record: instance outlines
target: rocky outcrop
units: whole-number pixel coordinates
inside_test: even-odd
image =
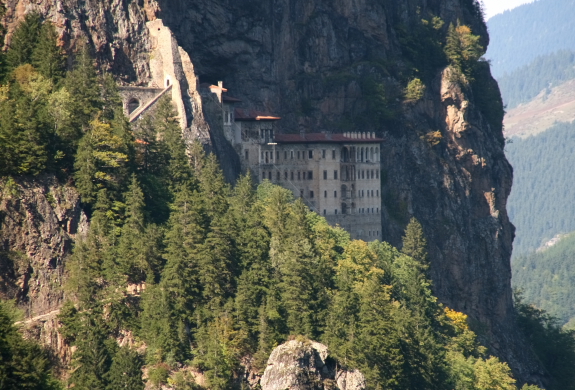
[[[383,238],[395,245],[400,245],[402,232],[412,215],[421,221],[429,242],[431,269],[435,292],[442,302],[467,314],[489,347],[512,367],[519,381],[531,380],[538,368],[514,326],[510,279],[510,257],[514,230],[507,217],[506,202],[512,182],[512,170],[504,157],[501,121],[486,120],[490,113],[479,105],[470,90],[453,81],[448,70],[439,67],[426,79],[427,91],[421,101],[402,103],[402,88],[419,51],[407,46],[418,41],[412,34],[420,28],[423,18],[440,17],[444,22],[442,35],[451,22],[469,25],[485,47],[488,43],[487,30],[471,0],[416,0],[394,1],[364,0],[335,0],[328,3],[318,0],[279,0],[267,1],[199,0],[83,1],[78,0],[56,1],[8,0],[6,21],[11,29],[26,12],[37,10],[56,23],[66,46],[71,48],[82,36],[95,47],[99,62],[125,82],[146,86],[151,78],[148,55],[153,45],[144,23],[160,18],[190,58],[194,74],[200,81],[214,83],[222,79],[234,96],[242,100],[242,108],[253,108],[282,116],[279,128],[285,132],[371,130],[387,138],[382,147]],[[498,90],[487,69],[482,84]],[[204,112],[200,101],[194,98],[194,113]],[[227,154],[230,148],[215,148],[221,154]]]
[[[2,299],[16,299],[28,318],[43,315],[59,308],[64,298],[63,284],[65,279],[64,264],[71,251],[74,237],[79,233],[87,229],[87,220],[80,207],[80,196],[72,186],[62,185],[53,175],[34,178],[25,178],[15,181],[0,181],[0,265],[1,273],[0,293]]]
[[[359,371],[355,370],[350,371],[339,368],[334,359],[330,358],[327,346],[310,340],[291,340],[275,348],[269,357],[265,371],[260,381],[261,390],[325,390],[330,389],[337,390],[362,390],[366,388],[365,379]]]

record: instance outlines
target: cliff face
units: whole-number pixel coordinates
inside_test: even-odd
[[[417,103],[402,103],[401,92],[406,83],[406,73],[419,53],[409,45],[419,39],[414,33],[426,21],[437,15],[444,21],[443,35],[451,22],[469,25],[474,33],[481,35],[483,47],[489,43],[486,28],[476,14],[471,0],[334,0],[329,3],[317,0],[196,0],[83,1],[78,0],[56,1],[8,0],[6,21],[11,29],[26,12],[37,10],[56,23],[66,47],[73,47],[79,37],[88,37],[104,67],[119,75],[123,81],[143,85],[149,81],[150,73],[147,55],[152,45],[144,22],[158,18],[173,32],[179,45],[189,54],[199,81],[214,82],[222,79],[232,95],[243,100],[243,107],[269,111],[283,117],[278,126],[284,131],[375,131],[387,138],[382,147],[383,238],[398,246],[409,216],[414,216],[422,223],[429,242],[431,271],[436,293],[446,305],[469,314],[488,345],[504,360],[508,361],[520,380],[528,380],[537,368],[514,328],[509,264],[514,230],[507,217],[506,204],[512,181],[512,170],[503,153],[504,142],[500,123],[489,122],[469,90],[463,90],[444,67],[437,67],[426,80],[427,92]],[[495,83],[488,73],[486,84]]]

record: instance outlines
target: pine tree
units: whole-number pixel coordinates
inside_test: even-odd
[[[117,250],[117,255],[118,271],[125,276],[128,283],[140,283],[146,281],[151,284],[155,282],[160,270],[161,261],[159,257],[159,248],[158,237],[154,237],[155,233],[152,226],[146,227],[146,223],[144,213],[144,196],[140,188],[139,183],[134,175],[131,183],[126,194],[126,220],[122,228]]]
[[[409,223],[405,231],[405,234],[403,238],[403,242],[402,253],[403,253],[411,257],[420,263],[424,268],[427,267],[428,260],[427,247],[427,241],[424,235],[422,225],[414,218],[412,218]]]
[[[36,175],[47,169],[50,165],[54,156],[50,152],[52,137],[50,126],[45,122],[46,116],[45,98],[49,92],[50,85],[33,69],[31,65],[27,64],[19,67],[13,71],[14,81],[8,85],[4,92],[5,98],[0,98],[0,150],[3,156],[3,163],[0,167],[0,172],[17,175],[28,174]]]
[[[2,84],[5,76],[6,68],[6,61],[4,52],[0,49],[0,84]],[[5,27],[1,24],[0,25],[0,42],[4,42],[5,33],[6,33]],[[1,20],[4,16],[6,11],[6,7],[2,4],[0,2],[0,18]]]
[[[138,353],[132,350],[129,347],[125,346],[120,348],[114,357],[108,375],[108,390],[118,390],[122,389],[129,390],[143,390],[145,386],[142,377],[142,362]]]
[[[85,316],[83,330],[81,334],[77,336],[76,341],[77,349],[73,356],[73,365],[75,368],[69,380],[70,384],[75,388],[81,390],[105,390],[107,385],[107,376],[111,363],[110,352],[106,345],[106,330],[101,318],[102,313],[94,308],[90,312],[86,312]]]
[[[58,45],[58,39],[56,31],[53,24],[47,21],[42,24],[42,25],[36,38],[37,42],[32,52],[30,57],[32,65],[37,69],[40,74],[51,81],[56,85],[63,77],[65,72],[64,63],[65,58],[62,50]]]
[[[6,60],[9,70],[12,70],[21,65],[28,64],[32,64],[32,55],[40,33],[42,25],[41,16],[37,13],[28,13],[23,20],[17,27],[12,36],[9,48],[6,54]]]
[[[170,300],[174,318],[173,327],[177,329],[179,341],[184,347],[191,342],[191,331],[194,319],[194,312],[200,302],[201,292],[199,277],[198,253],[205,238],[207,226],[206,216],[198,193],[192,190],[187,186],[181,186],[176,196],[169,222],[169,229],[165,236],[166,249],[164,255],[166,264],[162,272],[161,286]]]
[[[75,58],[73,70],[68,72],[64,81],[64,85],[71,96],[71,103],[69,108],[71,113],[71,121],[69,139],[69,143],[77,143],[82,133],[82,130],[86,130],[95,116],[103,106],[100,91],[98,78],[92,57],[87,43],[84,43],[79,52]]]
[[[82,196],[83,203],[93,203],[97,192],[102,188],[107,188],[112,197],[119,198],[119,188],[122,182],[126,177],[126,166],[129,160],[129,148],[124,139],[114,133],[113,129],[110,125],[95,118],[90,124],[90,127],[79,143],[74,166],[76,171],[74,175],[77,189]]]

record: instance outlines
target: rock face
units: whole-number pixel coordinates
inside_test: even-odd
[[[0,262],[1,274],[0,293],[2,299],[17,299],[28,317],[42,316],[59,308],[64,297],[63,284],[65,279],[64,264],[72,248],[73,239],[75,235],[87,229],[86,217],[81,210],[79,195],[73,187],[62,185],[53,175],[30,179],[23,179],[12,183],[0,182]]]
[[[519,381],[531,380],[538,375],[537,366],[514,326],[511,287],[510,257],[514,232],[506,212],[506,201],[512,184],[512,170],[505,158],[501,121],[488,120],[490,110],[480,107],[478,97],[453,82],[448,70],[438,67],[426,81],[427,91],[421,101],[402,103],[405,73],[416,54],[406,43],[416,41],[410,33],[420,28],[422,18],[440,17],[444,22],[442,35],[451,22],[469,25],[485,47],[488,43],[487,30],[471,0],[335,0],[328,3],[318,0],[195,0],[84,1],[76,0],[56,1],[8,0],[6,22],[11,30],[27,11],[38,11],[57,24],[65,47],[73,48],[80,37],[87,37],[103,67],[115,73],[123,82],[146,86],[151,78],[148,55],[153,45],[144,23],[160,18],[175,36],[178,44],[190,57],[195,77],[201,82],[214,83],[221,79],[234,96],[242,100],[241,106],[274,113],[282,117],[278,127],[285,132],[312,131],[373,131],[387,139],[382,146],[383,240],[400,245],[402,232],[412,215],[420,221],[428,238],[434,291],[443,303],[469,315],[489,347],[512,367]],[[228,147],[215,147],[226,165],[236,160],[227,156]],[[488,69],[484,83],[497,91]],[[199,101],[195,101],[194,113],[203,110]]]
[[[279,346],[273,350],[268,360],[266,369],[260,381],[261,390],[322,390],[326,389],[353,390],[365,390],[365,379],[361,373],[355,370],[351,371],[337,369],[336,361],[329,357],[328,349],[325,345],[312,341],[307,340],[303,341],[291,340]]]

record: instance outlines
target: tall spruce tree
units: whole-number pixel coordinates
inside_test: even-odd
[[[23,20],[17,27],[12,36],[8,50],[6,54],[6,61],[9,71],[13,70],[21,65],[33,63],[32,55],[35,47],[41,30],[42,24],[41,16],[37,13],[28,13]]]
[[[39,31],[39,35],[36,37],[37,41],[34,47],[30,57],[32,65],[36,68],[41,75],[50,80],[56,85],[63,77],[65,73],[64,62],[65,60],[63,51],[58,44],[58,37],[54,25],[50,22],[46,21],[42,25]]]
[[[108,390],[118,390],[122,389],[129,390],[143,390],[145,386],[142,377],[142,362],[140,357],[137,352],[132,350],[129,347],[125,346],[119,349],[114,356],[108,375]]]
[[[107,336],[107,332],[102,317],[102,313],[94,307],[84,315],[84,325],[81,333],[76,339],[76,350],[73,356],[73,365],[75,368],[68,382],[75,388],[81,390],[106,390],[107,384],[107,374],[110,368],[111,362],[111,354],[106,344]]]

